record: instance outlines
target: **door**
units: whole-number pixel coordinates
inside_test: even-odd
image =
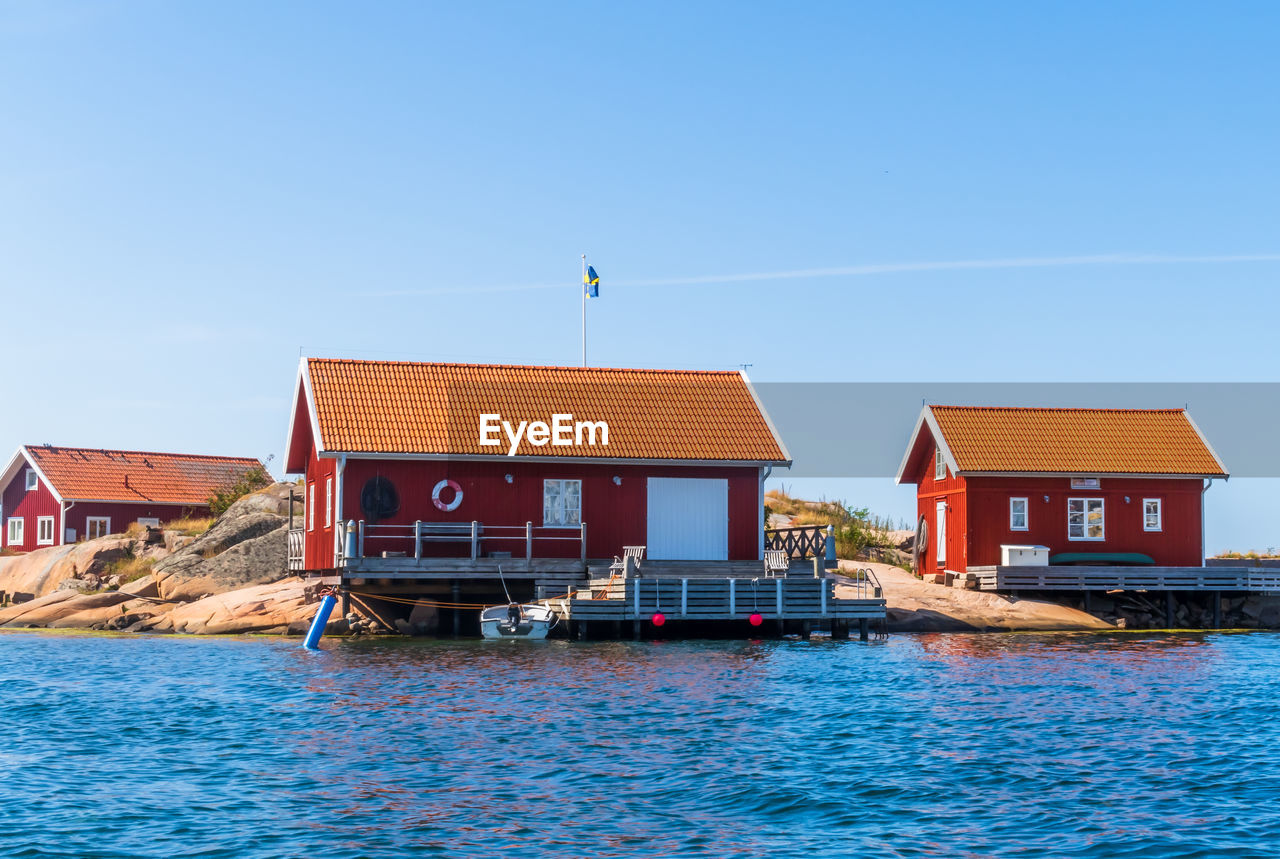
[[[91,540],[107,536],[110,532],[110,523],[111,521],[109,517],[87,517],[86,522],[86,539]]]
[[[647,557],[660,560],[728,560],[728,480],[722,479],[667,478],[649,478],[647,482]]]
[[[945,501],[938,501],[936,507],[936,559],[938,567],[944,567],[946,563],[946,549],[947,529],[946,525],[947,511],[947,505]]]

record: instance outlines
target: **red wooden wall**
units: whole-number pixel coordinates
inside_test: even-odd
[[[66,527],[76,529],[76,540],[83,540],[87,533],[86,520],[90,517],[109,517],[111,533],[123,533],[140,518],[158,518],[162,524],[181,518],[210,516],[209,506],[202,506],[144,503],[102,503],[76,502],[66,512]]]
[[[485,541],[485,551],[511,551],[516,558],[524,555],[523,525],[532,521],[537,536],[554,534],[576,538],[577,528],[543,529],[543,479],[580,479],[582,483],[582,519],[587,525],[589,558],[608,558],[621,553],[623,546],[647,543],[647,477],[723,478],[728,480],[729,504],[728,552],[731,560],[759,559],[760,522],[759,471],[756,467],[665,466],[521,462],[350,459],[344,472],[342,518],[358,520],[366,518],[360,509],[360,494],[368,479],[381,475],[392,480],[400,499],[400,513],[380,524],[411,525],[414,521],[470,523],[473,519],[489,526],[520,526],[509,541]],[[324,480],[336,473],[335,460],[317,460],[312,453],[306,483],[316,482],[316,530],[308,532],[305,556],[308,570],[332,567],[333,531],[324,529]],[[434,505],[430,496],[437,481],[451,478],[462,487],[463,501],[455,511],[443,512]],[[534,557],[578,557],[581,548],[576,540],[554,541],[535,540]],[[462,555],[469,549],[465,545],[440,542],[432,545],[433,555]],[[366,554],[374,554],[385,548],[401,551],[405,546],[373,542],[366,531]],[[513,476],[512,484],[505,481],[507,473]]]
[[[25,465],[3,490],[3,500],[4,530],[0,535],[5,547],[21,551],[31,551],[41,547],[37,546],[37,516],[55,516],[54,529],[55,545],[60,543],[58,518],[61,507],[43,480],[36,489],[29,491],[25,489]],[[12,517],[20,517],[24,520],[23,541],[20,545],[9,546],[8,541],[8,519]]]
[[[1035,544],[1048,546],[1052,554],[1067,552],[1138,552],[1150,555],[1158,566],[1198,566],[1202,564],[1201,530],[1202,481],[1195,479],[1124,478],[1100,476],[1100,489],[1071,489],[1068,477],[1019,478],[971,477],[967,482],[970,515],[969,566],[999,565],[1001,544]],[[1104,498],[1104,540],[1068,540],[1067,503],[1069,498]],[[1143,499],[1159,497],[1162,501],[1162,531],[1148,532],[1143,529]],[[1009,530],[1009,498],[1028,497],[1028,531]]]
[[[918,487],[917,522],[922,516],[928,524],[929,541],[921,555],[921,573],[937,572],[945,569],[965,570],[967,545],[965,537],[968,522],[967,483],[966,478],[952,474],[948,468],[946,478],[935,481],[934,458],[936,448],[931,448],[919,471],[914,477]],[[937,504],[940,500],[947,503],[946,542],[946,564],[938,564],[936,551],[938,530],[937,513]]]

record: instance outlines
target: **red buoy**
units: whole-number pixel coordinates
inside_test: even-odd
[[[651,619],[654,626],[659,627],[663,626],[665,623],[665,615],[659,611],[654,613]]]
[[[763,621],[763,617],[760,613],[756,612],[750,615],[748,619],[750,624],[757,627],[761,625]]]

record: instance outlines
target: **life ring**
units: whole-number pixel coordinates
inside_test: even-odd
[[[433,503],[440,511],[451,512],[457,509],[462,502],[463,494],[461,486],[452,479],[445,479],[438,482],[433,489],[432,496]],[[454,497],[451,502],[446,503],[441,501],[441,493],[447,488],[453,489]]]

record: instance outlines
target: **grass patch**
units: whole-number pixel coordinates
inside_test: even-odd
[[[138,580],[150,574],[155,563],[155,559],[130,557],[110,563],[103,572],[102,577],[119,576],[121,586]]]
[[[1254,551],[1242,552],[1231,550],[1223,552],[1215,556],[1215,558],[1228,559],[1253,560],[1272,559],[1280,558],[1274,547],[1269,547],[1264,552]]]
[[[185,536],[200,536],[207,532],[217,519],[213,517],[204,517],[198,518],[186,517],[170,521],[162,525],[165,530],[176,531]]]

